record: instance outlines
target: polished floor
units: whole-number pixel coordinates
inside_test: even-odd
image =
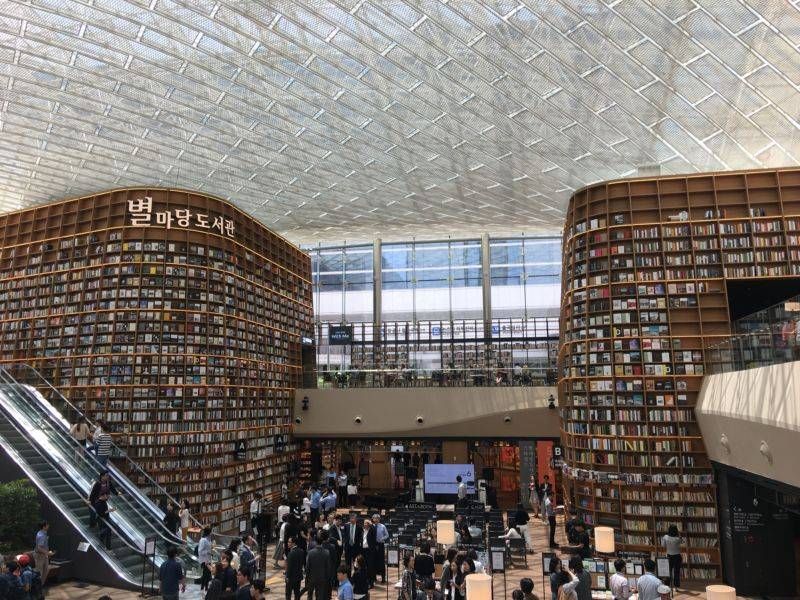
[[[540,551],[548,551],[545,525],[540,521],[534,520],[531,527],[535,553],[528,556],[528,567],[511,568],[504,574],[495,574],[493,583],[495,600],[510,598],[513,590],[517,588],[520,578],[529,577],[534,581],[535,589],[541,600],[549,600],[549,594],[542,593],[545,582],[540,566],[541,562]],[[138,593],[73,582],[68,582],[49,588],[47,596],[48,600],[98,600],[102,595],[107,595],[114,600],[134,600],[142,597]],[[272,570],[270,561],[267,578],[271,591],[267,596],[270,600],[284,597],[283,572]],[[704,585],[688,583],[687,587],[676,591],[672,598],[678,600],[685,600],[705,598]],[[397,591],[378,584],[370,595],[372,600],[396,600]],[[197,585],[187,586],[187,592],[181,595],[181,600],[202,600],[203,597]],[[399,574],[396,568],[390,568],[389,578],[392,583],[398,580]],[[557,539],[561,542],[566,542],[563,535],[563,527],[559,526]],[[272,556],[272,551],[268,550],[268,556]]]

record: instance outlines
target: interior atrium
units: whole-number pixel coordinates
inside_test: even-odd
[[[630,600],[800,597],[800,474],[794,461],[800,425],[800,1],[783,0],[0,0],[0,507],[0,600],[128,598],[156,595],[168,600],[286,598],[436,600]]]

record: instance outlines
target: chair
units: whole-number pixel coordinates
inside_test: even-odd
[[[518,539],[514,538],[508,540],[508,545],[509,557],[511,558],[512,564],[516,557],[522,557],[526,569],[528,566],[527,555],[527,551],[524,538]]]

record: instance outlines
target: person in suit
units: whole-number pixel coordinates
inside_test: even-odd
[[[339,565],[337,558],[337,549],[335,543],[330,538],[328,530],[323,530],[318,533],[319,545],[322,546],[329,554],[329,562],[330,566],[329,570],[332,574],[330,582],[331,589],[337,585],[336,577],[337,569]]]
[[[357,514],[350,514],[349,522],[344,528],[344,540],[343,540],[346,562],[351,567],[356,556],[363,554],[363,528],[357,523]]]
[[[333,575],[331,571],[331,558],[329,552],[319,543],[317,546],[310,550],[306,558],[306,580],[305,584],[308,591],[308,600],[329,600],[331,591],[330,583]]]
[[[291,595],[294,595],[294,600],[299,600],[301,593],[301,584],[303,576],[305,561],[305,556],[303,550],[298,546],[295,538],[288,538],[288,544],[289,552],[286,559],[285,584],[285,600],[291,600]]]
[[[251,600],[251,595],[250,572],[245,566],[240,566],[237,572],[237,588],[235,598],[235,600]]]
[[[336,565],[338,566],[341,561],[343,550],[343,537],[341,519],[341,515],[333,515],[332,521],[328,529],[329,540],[336,546]]]
[[[363,524],[363,540],[362,544],[363,552],[365,556],[367,564],[368,577],[370,584],[370,588],[374,587],[378,563],[377,555],[378,547],[376,535],[376,528],[372,526],[372,522],[368,519],[364,519]]]

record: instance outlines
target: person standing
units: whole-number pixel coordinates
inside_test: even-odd
[[[543,511],[548,522],[549,530],[549,546],[552,548],[558,547],[555,539],[557,523],[556,522],[555,507],[551,492],[547,491],[544,496],[544,507]]]
[[[365,561],[363,555],[358,555],[355,559],[351,580],[353,586],[354,600],[369,600],[369,580]]]
[[[351,568],[356,557],[362,554],[363,550],[363,530],[357,521],[357,515],[354,513],[350,515],[349,523],[345,527],[344,534],[344,545],[346,562]]]
[[[660,596],[658,589],[662,584],[661,580],[655,576],[656,563],[652,559],[648,558],[644,560],[644,568],[645,574],[638,578],[636,586],[639,600],[659,600]]]
[[[297,544],[295,538],[292,537],[287,539],[287,545],[289,550],[286,559],[285,584],[285,600],[291,600],[292,594],[295,600],[300,600],[301,584],[303,577],[305,558],[303,551]]]
[[[375,565],[374,569],[376,574],[380,576],[382,584],[386,582],[385,551],[385,543],[389,538],[389,534],[387,528],[381,521],[380,515],[376,512],[372,517],[373,528],[375,529],[376,548],[375,549]]]
[[[327,530],[328,531],[329,539],[335,546],[336,550],[336,565],[340,564],[343,551],[343,539],[341,521],[341,516],[337,514],[333,515],[332,522]]]
[[[170,501],[167,506],[167,510],[162,521],[168,531],[177,536],[180,524],[180,517],[178,516],[177,507]]]
[[[251,527],[257,537],[261,528],[262,506],[262,494],[259,492],[255,492],[254,498],[251,502],[249,507]]]
[[[431,550],[430,542],[426,540],[420,543],[420,553],[415,557],[414,566],[414,570],[417,578],[423,582],[423,583],[433,578],[435,571],[435,565],[433,556],[430,554]]]
[[[517,530],[525,540],[525,544],[528,552],[533,552],[533,545],[528,525],[530,518],[522,503],[518,503],[516,512],[514,514],[514,524]]]
[[[98,479],[93,485],[88,498],[88,503],[92,510],[90,510],[90,527],[93,527],[97,523],[97,518],[94,506],[102,493],[108,497],[112,495],[117,495],[118,493],[111,479],[108,471],[105,470],[100,472]]]
[[[558,590],[560,585],[562,568],[562,560],[554,555],[550,560],[549,565],[549,579],[551,594],[551,600],[557,600]]]
[[[540,498],[544,498],[546,493],[551,494],[553,493],[553,489],[550,480],[549,475],[544,475],[543,482],[540,486],[539,490],[540,494]]]
[[[326,519],[331,512],[335,510],[337,501],[337,496],[333,488],[328,488],[327,492],[320,502],[320,508],[323,515]]]
[[[99,530],[98,534],[100,539],[104,541],[106,548],[110,547],[111,526],[110,517],[110,513],[115,511],[115,509],[108,506],[108,500],[109,496],[106,492],[102,492],[92,507],[96,515],[99,526]]]
[[[251,600],[251,595],[250,572],[245,566],[241,566],[237,571],[237,588],[235,598],[235,600]]]
[[[275,550],[273,556],[273,565],[275,568],[279,568],[279,561],[284,559],[284,553],[286,549],[286,542],[287,538],[286,536],[289,514],[284,514],[281,518],[280,526],[278,532],[278,538],[276,542]]]
[[[211,534],[213,530],[209,527],[205,527],[202,531],[201,537],[198,544],[197,551],[198,562],[201,564],[202,573],[200,583],[200,590],[207,590],[211,579],[211,568],[213,564],[212,559],[212,539]]]
[[[625,576],[626,564],[625,560],[619,558],[614,561],[615,572],[610,579],[610,587],[612,594],[614,600],[629,600],[631,595],[630,587],[627,577]]]
[[[376,576],[376,532],[369,519],[364,519],[363,526],[362,552],[366,559],[368,576],[371,588],[374,587]]]
[[[321,494],[319,490],[315,485],[311,489],[310,504],[309,502],[310,512],[310,518],[312,523],[316,521],[320,512]]]
[[[224,568],[221,562],[216,562],[212,568],[212,578],[209,583],[207,591],[204,600],[222,600],[223,596],[223,582]]]
[[[99,463],[104,467],[106,466],[111,452],[112,438],[110,434],[106,431],[104,422],[98,422],[98,427],[93,435],[93,440],[96,457]]]
[[[531,509],[534,513],[534,517],[538,519],[539,517],[541,501],[539,494],[539,486],[534,473],[530,478],[529,491],[529,502]]]
[[[258,571],[258,558],[253,550],[255,540],[250,536],[246,535],[241,538],[242,542],[239,554],[240,567],[244,567],[252,578]]]
[[[39,529],[35,537],[35,542],[34,557],[36,569],[40,572],[43,586],[46,584],[49,567],[50,558],[55,553],[49,547],[49,534],[48,536],[49,524],[47,521],[42,521],[39,526]]]
[[[345,507],[347,500],[347,493],[348,477],[344,470],[341,468],[337,480],[338,491],[339,507]]]
[[[187,500],[182,500],[181,507],[178,513],[181,537],[184,542],[188,540],[188,532],[190,525],[190,516],[189,504]]]
[[[308,593],[308,600],[328,600],[330,596],[330,583],[332,576],[330,572],[330,557],[328,551],[320,545],[318,545],[310,550],[306,558],[306,576],[305,583]]]
[[[330,583],[331,589],[337,585],[336,580],[336,575],[338,564],[336,557],[336,552],[337,550],[334,542],[329,539],[328,531],[322,529],[318,535],[319,545],[327,551],[329,556],[329,567],[328,571],[331,575]]]
[[[90,428],[85,417],[81,415],[77,419],[76,423],[72,425],[69,432],[72,437],[79,443],[81,447],[86,448],[90,439]]]
[[[338,589],[337,600],[354,600],[354,594],[353,587],[348,577],[348,571],[346,566],[341,566],[337,571]]]
[[[416,577],[414,569],[415,558],[413,554],[407,554],[403,560],[404,570],[401,581],[401,590],[397,600],[416,600],[417,596],[417,592]]]
[[[167,560],[162,563],[159,569],[160,589],[163,600],[178,600],[179,596],[179,592],[185,592],[185,577],[183,567],[180,561],[177,560],[177,548],[171,545],[167,551]]]
[[[667,555],[669,566],[669,586],[676,588],[680,587],[680,580],[682,563],[681,542],[679,531],[676,525],[669,525],[668,532],[662,538],[662,543],[665,549]]]
[[[458,485],[457,490],[457,505],[461,505],[465,501],[467,493],[467,487],[462,478],[460,474],[456,477],[456,481]]]
[[[578,600],[592,600],[591,589],[591,577],[589,573],[584,570],[582,557],[578,555],[573,555],[569,561],[569,568],[575,575],[579,582],[575,589]]]

